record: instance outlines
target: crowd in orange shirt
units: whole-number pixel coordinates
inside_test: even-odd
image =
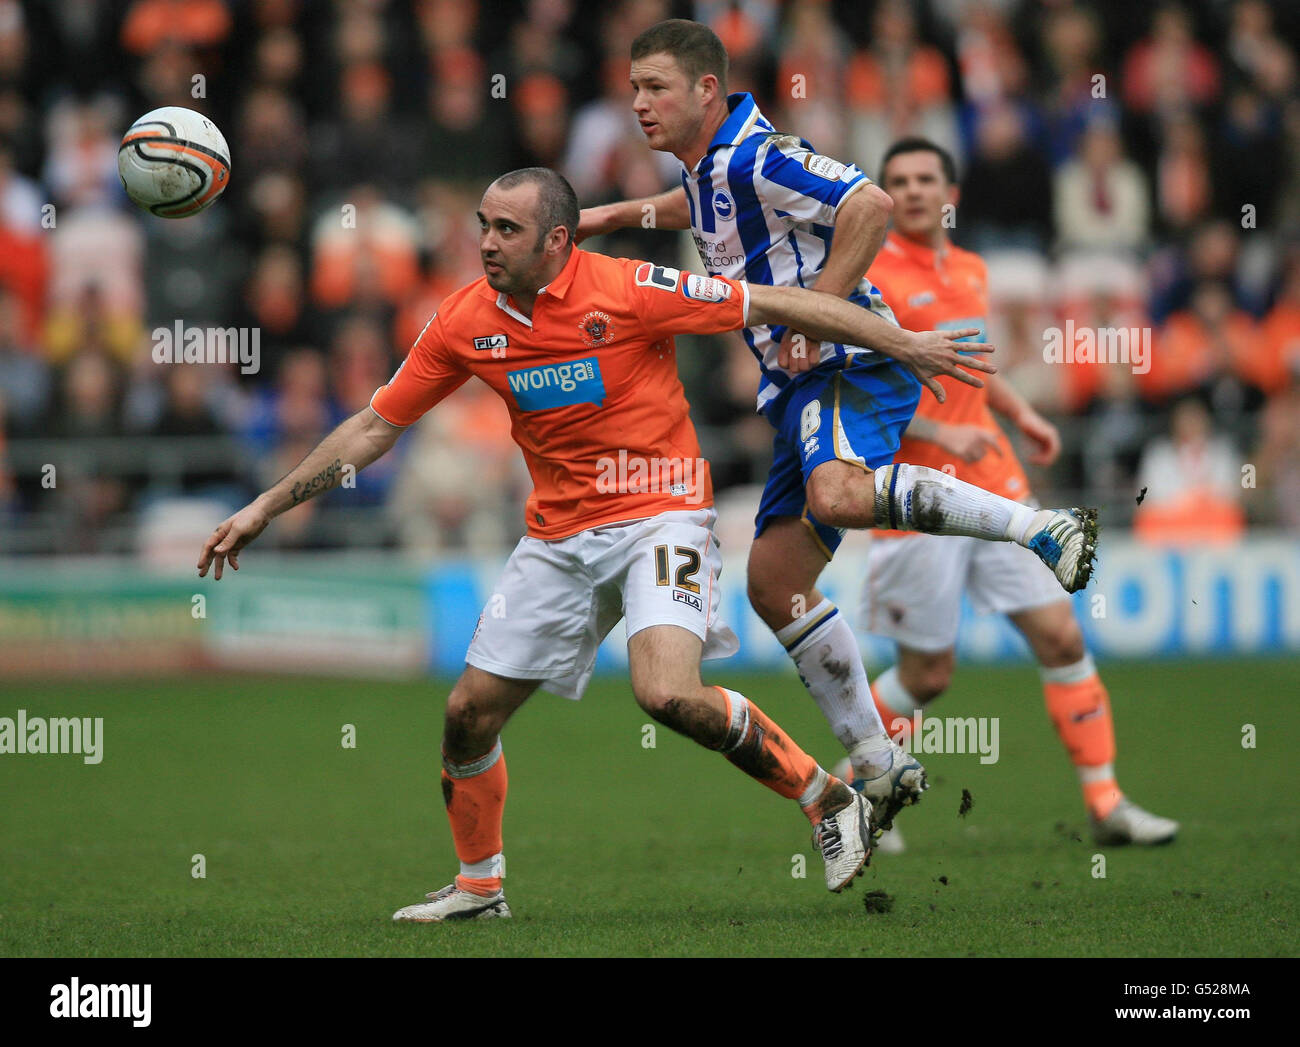
[[[1144,5],[1098,0],[1057,5],[755,0],[674,5],[665,0],[374,0],[365,4],[272,0],[136,0],[89,6],[77,0],[0,0],[0,432],[0,527],[23,529],[35,547],[115,550],[129,545],[133,513],[158,494],[247,493],[344,414],[366,383],[391,372],[442,297],[479,274],[473,208],[486,181],[513,166],[552,164],[570,176],[584,205],[649,194],[676,182],[675,161],[646,149],[627,102],[625,55],[636,32],[665,16],[690,14],[713,25],[732,54],[732,90],[750,90],[776,124],[873,173],[887,145],[905,132],[928,135],[958,155],[964,192],[953,237],[989,262],[990,330],[1006,374],[1066,431],[1067,454],[1054,472],[1030,477],[1043,497],[1058,491],[1110,506],[1123,523],[1149,446],[1171,436],[1174,406],[1191,396],[1206,408],[1208,431],[1242,461],[1259,461],[1259,494],[1241,502],[1249,520],[1300,529],[1294,388],[1300,365],[1300,106],[1295,48],[1300,10],[1270,0]],[[393,513],[375,539],[438,548],[512,537],[493,522],[528,489],[497,402],[472,384],[457,394],[456,426],[439,426],[366,488],[371,509],[410,504],[447,525],[417,529]],[[224,129],[233,154],[232,183],[219,205],[184,223],[153,220],[126,204],[114,168],[119,133],[138,114],[165,103],[202,109]],[[770,436],[752,413],[752,363],[726,340],[686,363],[684,379],[718,487],[762,482]],[[84,459],[97,510],[86,510],[89,486],[45,490],[20,446],[33,438],[203,437],[222,433],[242,448],[217,475],[199,466],[166,480]],[[196,400],[150,363],[148,333],[179,318],[193,324],[258,328],[263,342],[259,374],[211,373]],[[1044,330],[1065,325],[1150,329],[1151,368],[1140,373],[1082,363],[1053,368],[1042,361]],[[691,265],[688,240],[654,228],[628,230],[592,245],[607,252]],[[444,469],[429,498],[412,491],[469,431],[477,469]],[[287,544],[341,542],[327,498]]]

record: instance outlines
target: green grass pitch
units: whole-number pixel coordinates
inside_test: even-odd
[[[933,786],[922,804],[899,817],[910,848],[901,857],[878,856],[851,890],[831,896],[799,811],[712,754],[660,727],[654,748],[645,747],[644,716],[621,677],[598,680],[580,704],[539,694],[520,711],[504,735],[511,784],[504,828],[513,920],[447,925],[393,925],[390,913],[450,881],[457,868],[440,799],[437,751],[447,684],[209,675],[167,680],[5,685],[0,716],[103,716],[104,759],[94,767],[71,755],[0,755],[0,956],[752,956],[992,955],[1219,956],[1295,954],[1297,935],[1295,753],[1300,749],[1295,660],[1135,662],[1102,666],[1118,721],[1120,782],[1137,802],[1184,823],[1178,842],[1156,850],[1108,849],[1100,879],[1074,775],[1047,720],[1033,668],[963,668],[935,714],[1000,717],[1000,760],[987,766],[971,755],[925,756]],[[822,718],[793,676],[729,676],[706,667],[706,677],[745,691],[829,768],[840,754]],[[866,911],[867,891],[883,891],[894,900],[889,911]],[[356,725],[356,749],[341,747],[343,724]],[[1256,747],[1242,748],[1244,724],[1255,725]],[[962,789],[970,790],[974,808],[959,818]],[[207,876],[192,877],[192,856],[202,854]]]

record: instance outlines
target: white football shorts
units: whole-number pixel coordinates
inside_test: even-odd
[[[868,574],[863,584],[859,618],[863,630],[920,651],[937,652],[954,646],[958,634],[961,596],[964,590],[977,612],[1014,614],[1068,598],[1052,571],[1030,550],[1010,542],[992,542],[972,537],[911,534],[902,537],[872,538],[868,552]]]
[[[519,541],[482,613],[465,659],[470,665],[507,678],[541,680],[543,689],[568,699],[580,699],[592,675],[599,644],[622,617],[629,637],[651,626],[676,625],[688,630],[704,641],[703,658],[726,657],[739,649],[736,635],[718,616],[721,556],[713,528],[717,513],[708,508],[688,511],[668,511],[652,517],[593,528],[561,540],[546,541],[526,536]]]

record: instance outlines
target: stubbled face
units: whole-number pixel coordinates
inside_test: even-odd
[[[534,293],[546,282],[543,275],[548,260],[547,241],[539,242],[541,232],[537,219],[539,189],[536,184],[526,182],[508,190],[490,186],[483,196],[477,216],[480,224],[479,250],[488,284],[495,290],[509,294]]]
[[[934,236],[942,227],[945,204],[957,204],[958,188],[946,179],[939,155],[929,151],[899,153],[889,161],[883,175],[882,187],[893,200],[892,220],[894,228],[908,238],[925,239]]]
[[[705,118],[706,105],[716,92],[716,81],[710,75],[692,83],[674,58],[659,52],[634,61],[631,66],[630,81],[634,93],[633,108],[649,146],[656,150],[676,153],[688,148],[698,137]]]

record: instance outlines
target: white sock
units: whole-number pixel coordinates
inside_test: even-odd
[[[959,535],[1024,544],[1029,536],[1037,510],[958,479],[940,470],[900,462],[875,470],[875,514],[877,527],[944,535]]]
[[[1076,683],[1087,679],[1097,672],[1095,664],[1090,652],[1086,651],[1083,656],[1078,662],[1066,666],[1051,668],[1039,666],[1040,678],[1045,683]]]
[[[499,852],[489,858],[477,863],[460,862],[460,875],[469,879],[483,879],[498,877],[505,879],[505,861],[503,853]]]
[[[917,710],[923,708],[922,704],[909,692],[902,682],[897,666],[890,667],[877,677],[875,683],[875,692],[883,704],[901,716],[909,717]]]
[[[775,634],[795,662],[801,678],[841,743],[848,751],[864,743],[878,742],[880,748],[886,748],[889,741],[870,695],[869,683],[856,640],[849,626],[830,599],[824,600]]]

